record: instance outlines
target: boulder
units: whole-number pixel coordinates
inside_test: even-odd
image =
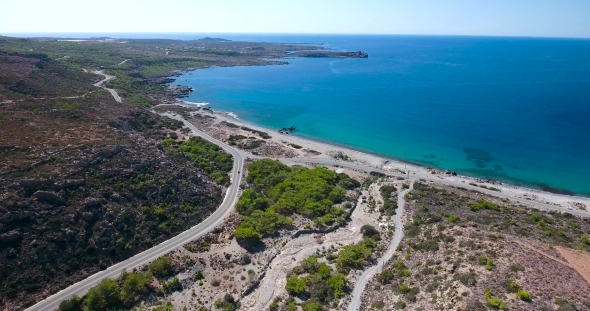
[[[100,207],[102,203],[101,202],[98,198],[94,198],[90,197],[84,200],[84,203],[87,208],[96,208]]]
[[[118,145],[116,145],[101,150],[98,152],[97,152],[96,156],[102,158],[110,158],[122,151],[122,147]]]
[[[88,221],[92,220],[93,216],[94,216],[92,212],[85,212],[83,213],[82,214],[82,218],[87,221]]]
[[[65,189],[72,188],[76,188],[84,185],[85,184],[85,180],[83,179],[67,179],[63,184],[63,188]]]
[[[120,194],[116,192],[115,192],[111,194],[110,199],[116,202],[118,202],[122,200],[122,198]]]
[[[116,168],[114,169],[108,169],[102,172],[102,177],[105,178],[110,178],[118,175],[121,174],[121,169]]]
[[[0,234],[0,241],[4,242],[5,243],[9,243],[21,238],[22,234],[18,231],[17,230],[13,230],[3,234]]]
[[[33,197],[37,198],[40,202],[41,201],[53,204],[63,204],[65,201],[62,197],[57,194],[53,192],[45,191],[38,191],[33,194]]]
[[[20,186],[25,190],[31,191],[32,190],[37,190],[49,184],[50,182],[49,180],[37,179],[25,179],[20,181]]]

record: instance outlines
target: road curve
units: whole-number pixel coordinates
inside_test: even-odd
[[[352,299],[348,306],[348,311],[357,311],[360,307],[362,294],[368,282],[375,273],[380,269],[382,269],[383,265],[392,257],[401,241],[403,237],[403,226],[401,222],[401,218],[403,214],[405,203],[405,196],[413,187],[413,182],[412,182],[409,189],[404,190],[398,194],[398,207],[394,218],[395,230],[393,238],[389,245],[388,249],[378,261],[377,264],[365,270],[355,284],[352,294]]]
[[[116,78],[117,77],[109,75],[105,73],[102,70],[98,71],[92,71],[92,73],[99,75],[103,75],[104,79],[92,85],[103,88],[109,92],[112,95],[116,102],[121,103],[122,103],[122,99],[121,98],[115,90],[110,88],[108,88],[103,84],[105,83]]]
[[[114,265],[103,271],[97,273],[53,295],[26,309],[28,311],[48,311],[56,309],[63,300],[69,299],[74,295],[82,296],[91,288],[98,284],[102,279],[118,277],[123,269],[130,270],[148,263],[161,256],[211,231],[220,223],[231,210],[237,200],[241,181],[244,162],[244,153],[233,148],[203,133],[187,121],[178,117],[166,115],[182,122],[187,126],[192,129],[195,134],[201,136],[211,142],[216,144],[232,155],[234,160],[232,172],[232,182],[227,191],[224,200],[218,209],[205,220],[199,224],[160,244],[119,263]]]

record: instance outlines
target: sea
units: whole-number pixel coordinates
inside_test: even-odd
[[[286,57],[287,65],[236,67],[214,67],[185,73],[173,83],[191,86],[195,90],[186,101],[206,103],[214,110],[231,112],[244,121],[275,130],[291,126],[297,127],[296,135],[420,165],[454,171],[461,175],[493,180],[560,193],[590,196],[590,39],[446,36],[379,35],[207,34],[232,40],[319,45],[334,51],[362,51],[370,54],[368,59],[309,58]],[[167,37],[175,39],[198,39],[206,34],[157,34],[150,37]],[[126,37],[145,37],[149,35],[130,34]]]

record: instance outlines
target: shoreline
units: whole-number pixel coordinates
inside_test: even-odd
[[[202,109],[204,103],[192,103],[179,99],[174,105],[198,109],[199,114],[207,110],[207,116],[213,116],[219,124],[223,121],[251,128],[255,130],[269,133],[273,137],[267,140],[285,146],[292,144],[301,146],[301,148],[293,151],[310,150],[321,152],[321,154],[310,158],[325,159],[335,159],[334,155],[340,152],[352,160],[344,163],[361,163],[379,169],[409,173],[413,175],[426,174],[467,184],[477,183],[477,186],[486,189],[495,188],[504,193],[508,193],[516,197],[528,200],[532,203],[537,202],[579,210],[590,209],[590,198],[577,195],[570,195],[550,192],[539,189],[530,188],[505,182],[501,182],[464,175],[454,175],[448,170],[432,168],[382,155],[354,149],[353,147],[340,145],[307,137],[303,138],[292,134],[282,134],[274,130],[241,119],[231,112],[215,111],[209,107]],[[299,154],[292,159],[304,157]],[[271,158],[279,159],[280,157],[267,156]],[[280,159],[288,160],[289,157]]]

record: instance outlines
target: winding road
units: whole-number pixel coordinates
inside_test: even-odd
[[[360,309],[362,294],[368,282],[375,273],[392,257],[401,241],[403,237],[403,227],[401,221],[405,205],[405,196],[413,187],[413,183],[412,181],[410,188],[403,191],[398,194],[398,206],[394,220],[395,229],[394,236],[387,250],[378,261],[377,264],[372,266],[365,270],[355,284],[352,294],[352,299],[348,306],[348,311],[355,311]]]
[[[187,126],[192,129],[195,135],[198,135],[216,144],[232,155],[234,160],[231,176],[231,184],[227,190],[224,200],[217,210],[201,223],[168,240],[163,242],[156,246],[108,268],[70,286],[30,307],[25,310],[36,311],[48,311],[56,309],[63,300],[69,299],[74,295],[82,296],[90,289],[106,278],[115,278],[119,276],[122,270],[131,270],[142,265],[146,264],[163,255],[193,240],[198,238],[211,231],[219,224],[220,224],[230,211],[237,200],[239,192],[239,186],[241,182],[244,163],[244,152],[237,150],[222,142],[217,140],[202,132],[185,120],[171,115],[165,115],[181,121]]]
[[[105,73],[102,70],[98,71],[90,71],[93,73],[99,75],[103,75],[104,79],[92,85],[103,88],[109,92],[112,95],[116,102],[121,103],[122,103],[122,99],[121,98],[115,90],[110,88],[108,88],[103,84],[105,83],[116,78],[117,77],[109,75]]]
[[[238,198],[239,191],[245,159],[258,157],[232,147],[220,141],[201,131],[193,125],[176,114],[164,113],[162,115],[183,122],[195,134],[219,146],[233,156],[234,162],[231,177],[232,182],[227,190],[224,200],[217,210],[203,222],[156,246],[80,281],[26,309],[30,311],[48,311],[56,309],[61,301],[69,299],[74,295],[82,296],[91,288],[105,278],[117,278],[123,269],[130,270],[148,263],[157,258],[213,230],[228,215]],[[411,189],[407,189],[399,194],[398,213],[395,218],[395,233],[387,252],[379,259],[378,264],[364,271],[353,289],[352,298],[348,311],[356,311],[360,306],[362,293],[367,283],[380,266],[392,257],[403,236],[401,217],[405,203],[404,196]],[[412,180],[421,179],[433,181],[442,184],[474,190],[500,198],[505,198],[535,208],[565,212],[585,217],[590,217],[590,213],[578,210],[569,210],[565,208],[548,204],[533,202],[459,182],[440,178],[429,174],[416,174],[411,176]],[[402,177],[407,177],[407,175],[383,170],[378,168],[341,161],[325,159],[288,158],[290,159],[278,159],[285,162],[305,164],[312,164],[343,167],[366,172],[375,171],[389,176]],[[92,72],[106,77],[93,85],[107,89],[113,96],[117,102],[122,102],[116,91],[105,87],[104,83],[115,78],[100,71]]]

